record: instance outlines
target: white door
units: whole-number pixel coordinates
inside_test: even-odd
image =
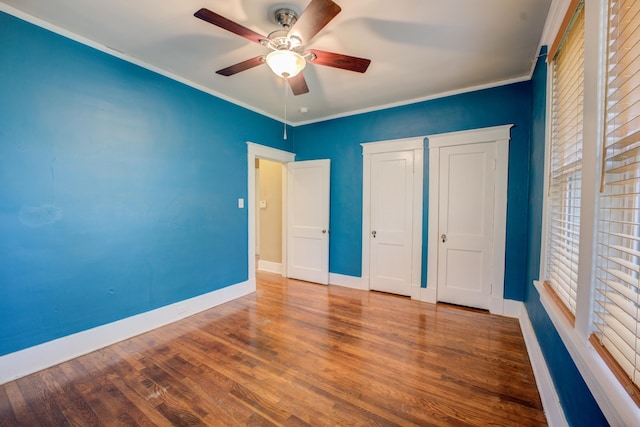
[[[287,232],[288,239],[287,252],[287,277],[323,284],[329,284],[329,208],[330,186],[330,160],[313,160],[287,163],[288,176],[287,195],[288,199]]]
[[[490,303],[492,280],[495,164],[496,150],[494,143],[480,143],[476,144],[442,147],[440,154],[439,205],[439,234],[428,238],[439,238],[437,296],[439,301],[486,309],[490,309]]]
[[[413,197],[413,179],[414,151],[403,151],[377,154],[371,156],[371,196],[370,267],[370,289],[408,296],[411,294],[412,255]]]

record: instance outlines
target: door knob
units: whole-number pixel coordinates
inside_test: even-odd
[[[322,231],[323,234],[326,234],[327,232],[326,228],[325,230],[324,228]]]
[[[377,237],[376,236],[376,231],[375,230],[371,232],[373,238]]]
[[[447,239],[447,238],[446,234],[442,234],[441,237],[443,243],[445,243]]]

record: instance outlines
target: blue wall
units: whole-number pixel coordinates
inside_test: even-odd
[[[581,376],[556,330],[539,300],[539,295],[532,282],[539,278],[540,258],[540,248],[542,232],[542,220],[544,191],[545,125],[547,71],[545,55],[538,60],[532,79],[532,119],[529,182],[529,200],[527,278],[525,305],[553,380],[568,422],[573,426],[605,426],[607,422]],[[546,54],[546,48],[542,48],[542,54]]]
[[[505,286],[505,298],[523,301],[525,289],[528,186],[528,169],[530,126],[530,82],[524,82],[424,102],[297,127],[295,131],[295,150],[298,160],[328,158],[332,161],[331,182],[331,211],[330,272],[361,277],[362,227],[362,148],[359,143],[411,137],[500,125],[512,124],[509,160],[510,164],[509,172]],[[425,162],[423,237],[423,287],[425,282],[428,213],[427,209],[428,171],[428,162]]]
[[[280,123],[24,22],[0,12],[0,351],[1,355],[247,280],[247,210],[237,208],[237,198],[247,198],[247,140],[291,151],[291,146],[282,146]]]

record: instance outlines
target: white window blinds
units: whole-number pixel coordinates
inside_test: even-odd
[[[636,0],[610,0],[606,81],[606,104],[605,133],[603,155],[603,190],[600,199],[597,257],[595,316],[596,336],[636,386],[640,384],[640,293],[639,283],[640,261],[640,30],[640,2]]]
[[[546,258],[545,279],[569,311],[575,316],[578,260],[579,253],[581,177],[582,171],[583,63],[584,41],[584,14],[581,2],[574,13],[552,62],[552,129],[549,190],[549,217]]]

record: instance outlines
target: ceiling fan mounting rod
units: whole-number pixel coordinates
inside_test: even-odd
[[[297,22],[298,16],[296,12],[291,9],[287,8],[281,8],[276,10],[274,14],[276,22],[285,30],[289,30]]]

